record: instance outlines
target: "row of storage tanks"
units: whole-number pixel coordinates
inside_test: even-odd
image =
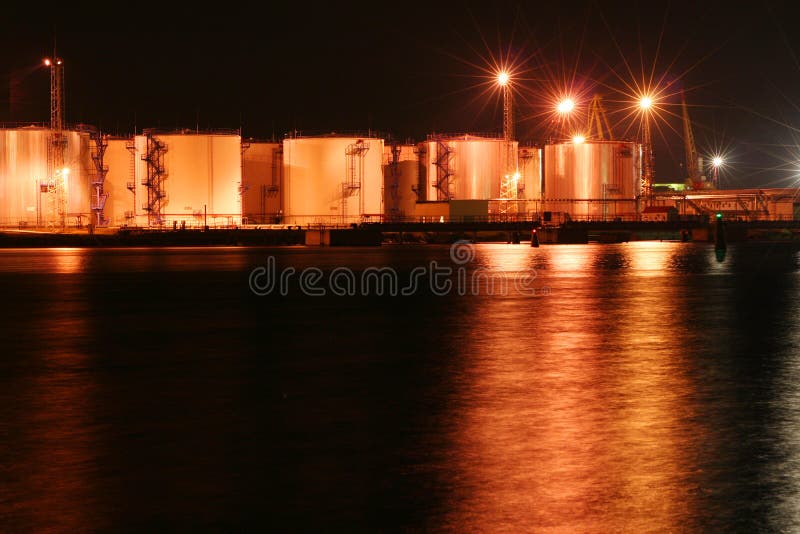
[[[244,141],[234,132],[150,132],[164,147],[160,157],[162,190],[161,224],[226,226],[245,223],[324,224],[360,222],[366,220],[414,220],[417,203],[445,200],[498,200],[503,194],[503,176],[510,167],[518,170],[513,182],[514,213],[529,215],[545,211],[564,212],[576,218],[617,216],[633,212],[639,191],[641,149],[638,144],[618,141],[549,144],[542,148],[510,146],[498,138],[471,136],[434,136],[418,144],[390,144],[377,137],[326,136],[285,138],[281,143]],[[45,219],[46,197],[40,183],[47,180],[50,133],[45,127],[0,128],[0,225],[33,225]],[[146,134],[128,138],[108,138],[103,165],[108,169],[103,187],[108,196],[102,211],[111,226],[145,226],[153,221],[148,216],[148,180],[152,182],[153,164]],[[70,224],[90,221],[93,146],[88,133],[68,130],[64,161],[70,170],[67,179],[67,217]]]

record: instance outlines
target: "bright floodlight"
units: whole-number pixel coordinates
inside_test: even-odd
[[[70,168],[68,167],[64,167],[62,170],[62,174],[66,176],[70,174]]]
[[[497,79],[498,83],[502,86],[506,86],[509,82],[510,80],[510,76],[507,72],[503,71],[502,71],[498,74]]]
[[[723,163],[723,161],[721,157],[717,156],[712,159],[712,163],[714,167],[718,167],[722,165]]]
[[[575,135],[572,140],[574,144],[580,144],[585,142],[585,137],[581,135]]]
[[[653,103],[652,98],[648,96],[643,96],[640,100],[639,104],[641,109],[645,110],[649,109],[652,105]]]
[[[44,65],[49,67],[50,65],[51,67],[51,60],[49,58],[45,58],[47,59],[44,59]]]
[[[567,98],[558,103],[557,109],[559,113],[563,113],[562,114],[571,112],[574,108],[575,105],[572,99]]]

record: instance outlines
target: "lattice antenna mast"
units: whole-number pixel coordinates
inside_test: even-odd
[[[504,71],[498,74],[497,81],[501,87],[503,94],[503,137],[505,148],[505,169],[501,178],[500,197],[504,200],[513,200],[517,198],[519,177],[518,168],[518,164],[514,148],[513,94],[510,75]],[[509,202],[504,202],[500,204],[500,209],[503,214],[507,213],[510,207]]]
[[[651,195],[655,172],[654,165],[654,156],[652,144],[651,127],[651,108],[653,104],[652,98],[648,96],[644,96],[640,101],[643,125],[643,135],[642,150],[643,166],[641,178],[641,194],[645,199],[649,199]]]
[[[53,57],[44,59],[44,65],[50,68],[50,141],[48,149],[48,184],[50,221],[54,226],[64,228],[66,224],[67,198],[67,181],[70,170],[64,166],[66,139],[64,135],[64,69],[63,60],[56,55],[55,45]]]
[[[503,93],[503,137],[506,142],[512,142],[514,139],[513,104],[513,96],[510,85],[510,80],[507,78],[503,78],[503,74],[501,72],[500,80],[506,79],[505,82],[500,81]]]

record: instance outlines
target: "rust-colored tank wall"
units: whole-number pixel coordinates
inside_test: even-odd
[[[417,195],[416,191],[419,175],[419,160],[415,145],[399,145],[398,159],[395,163],[391,145],[384,146],[383,176],[384,180],[384,215],[387,220],[395,220],[400,221],[414,217]]]
[[[574,218],[602,218],[627,214],[635,210],[635,200],[639,193],[639,166],[640,155],[639,144],[628,142],[596,142],[564,143],[544,146],[544,166],[543,197],[545,210],[568,213]]]
[[[284,163],[284,188],[283,192],[284,222],[291,224],[304,224],[325,223],[334,224],[362,222],[362,215],[379,216],[383,213],[382,200],[383,178],[382,174],[383,140],[374,138],[335,137],[286,138],[283,143]],[[347,177],[346,153],[347,147],[363,139],[370,146],[364,157],[364,175],[360,193],[363,198],[360,202],[358,195],[345,197],[343,185]],[[363,201],[363,210],[359,205]]]
[[[127,189],[127,183],[136,181],[132,171],[132,166],[134,155],[126,147],[127,139],[108,139],[108,143],[104,158],[104,163],[108,169],[104,186],[104,191],[109,195],[106,203],[104,212],[109,221],[109,226],[122,226],[126,224],[133,224],[133,220],[125,219],[126,212],[134,212],[134,197],[132,192]]]
[[[50,140],[50,130],[43,128],[0,129],[0,225],[17,225],[22,224],[35,225],[37,221],[37,210],[41,211],[43,221],[48,220],[48,193],[40,193],[39,183],[47,180],[48,147]],[[80,218],[82,224],[88,223],[90,214],[89,179],[88,173],[91,160],[88,134],[69,131],[64,133],[67,140],[64,163],[70,170],[67,182],[67,225],[75,225]]]
[[[467,136],[466,137],[445,139],[441,142],[450,147],[451,151],[449,167],[453,174],[450,178],[452,198],[457,200],[478,199],[495,199],[500,197],[500,186],[502,178],[506,171],[506,145],[503,139],[491,139]],[[422,144],[426,179],[426,199],[431,200],[438,200],[438,191],[436,187],[438,169],[436,163],[439,146],[437,141],[428,141]],[[513,142],[513,153],[517,154],[517,143]]]
[[[243,154],[243,166],[242,171],[243,191],[242,196],[243,216],[247,223],[255,224],[262,223],[277,223],[282,221],[281,191],[283,179],[282,147],[280,143],[255,142],[249,142],[249,146],[245,147]]]

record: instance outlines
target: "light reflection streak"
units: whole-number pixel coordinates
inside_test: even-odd
[[[583,245],[556,245],[558,246],[548,246],[547,251],[549,258],[549,264],[553,273],[559,276],[574,277],[582,277],[586,275],[586,269],[591,265],[592,253],[588,248]]]
[[[17,397],[19,404],[17,421],[25,422],[20,429],[22,447],[14,452],[7,474],[17,482],[15,495],[28,498],[15,504],[18,517],[23,517],[39,530],[80,531],[90,524],[102,525],[103,519],[94,505],[98,493],[90,482],[96,469],[97,444],[90,415],[96,412],[94,397],[96,386],[92,374],[85,371],[88,365],[86,348],[92,336],[88,322],[90,316],[85,286],[81,280],[71,281],[61,278],[46,294],[50,297],[40,305],[49,310],[45,324],[41,324],[38,354],[42,361],[35,366],[39,373],[23,384]],[[78,249],[58,249],[52,252],[53,267],[59,273],[76,273],[83,268],[85,252]]]
[[[537,322],[525,324],[531,300],[520,297],[486,299],[469,322],[473,327],[464,335],[464,353],[473,357],[459,381],[465,401],[451,417],[460,423],[453,439],[453,455],[462,467],[452,474],[454,487],[443,527],[470,531],[537,529],[561,531],[673,531],[689,527],[695,502],[685,489],[691,486],[690,451],[697,449],[704,428],[693,422],[694,407],[690,401],[693,385],[686,372],[687,362],[668,336],[682,334],[681,310],[652,302],[674,289],[672,279],[631,276],[617,277],[613,290],[598,275],[586,272],[594,247],[553,246],[542,249],[553,269],[544,274],[545,282],[570,294],[570,306],[542,305]],[[670,247],[627,249],[627,262],[647,271],[663,269]],[[483,248],[487,264],[503,265],[505,251]],[[578,288],[571,277],[586,276]],[[561,286],[552,281],[562,277]]]
[[[72,274],[83,271],[86,259],[87,250],[78,248],[55,248],[48,251],[54,263],[53,270],[59,274]]]
[[[628,244],[628,250],[630,258],[630,264],[634,274],[641,276],[657,276],[663,274],[668,267],[676,244],[672,243],[654,242],[643,241],[639,242],[633,242]]]
[[[497,271],[509,273],[517,273],[525,271],[530,268],[532,261],[532,254],[531,247],[518,244],[487,244],[476,245],[476,265],[487,269],[491,271]]]
[[[771,468],[774,478],[781,481],[781,489],[772,501],[772,516],[775,530],[787,530],[787,525],[800,526],[800,450],[800,412],[797,408],[800,404],[800,355],[795,352],[782,355],[782,367],[777,374],[772,409],[775,415],[776,439],[775,449],[783,453]],[[800,305],[795,301],[792,312],[788,313],[790,325],[787,330],[791,335],[794,347],[800,345]],[[795,276],[795,289],[797,284]]]

